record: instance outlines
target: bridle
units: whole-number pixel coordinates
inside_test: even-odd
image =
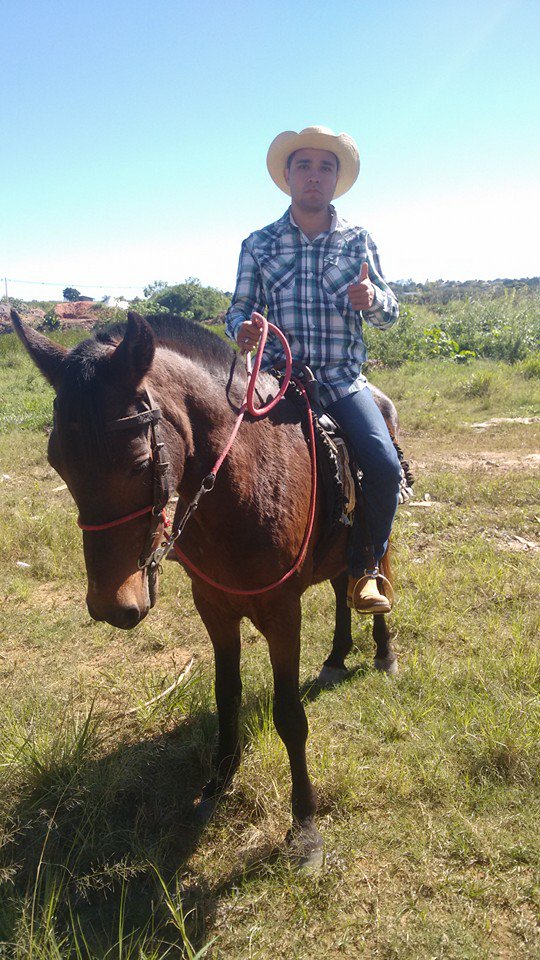
[[[158,551],[153,549],[154,542],[160,527],[166,523],[165,509],[170,497],[168,475],[170,463],[165,454],[165,444],[161,438],[159,422],[163,417],[160,408],[154,405],[150,392],[146,388],[142,397],[143,402],[147,408],[136,414],[106,422],[105,429],[110,434],[135,428],[142,429],[149,428],[153,470],[153,501],[150,505],[111,521],[101,524],[85,524],[79,516],[77,523],[82,531],[96,532],[114,528],[146,514],[151,513],[150,523],[143,548],[138,560],[138,569],[147,571],[151,606],[155,604],[157,576],[159,561],[154,563],[154,558]]]
[[[142,429],[148,427],[150,431],[150,443],[153,467],[153,502],[145,507],[102,524],[84,524],[79,516],[77,523],[79,528],[88,532],[99,532],[117,527],[150,513],[151,519],[142,551],[137,561],[138,569],[147,572],[150,603],[153,607],[157,597],[157,577],[162,561],[174,547],[188,520],[198,507],[201,497],[212,490],[215,482],[215,472],[211,472],[203,480],[199,489],[186,508],[182,516],[178,517],[181,506],[180,500],[172,524],[172,533],[155,549],[154,542],[161,526],[169,526],[165,510],[170,496],[169,479],[168,475],[170,463],[165,456],[165,446],[160,433],[159,422],[162,418],[161,409],[155,404],[147,387],[141,399],[147,405],[147,409],[133,415],[106,422],[105,429],[109,434],[135,428]]]

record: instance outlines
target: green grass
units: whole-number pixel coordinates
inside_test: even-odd
[[[44,382],[43,378],[24,351],[15,334],[5,334],[0,336],[0,434],[18,431],[39,431],[49,429],[52,423],[52,407],[53,391]],[[83,339],[88,333],[75,330],[67,330],[50,337],[70,348]],[[24,442],[29,442],[27,437]]]
[[[289,767],[271,718],[271,675],[265,643],[251,624],[243,624],[243,763],[214,820],[203,830],[191,818],[193,801],[209,774],[215,734],[211,650],[192,603],[187,578],[174,564],[166,565],[157,608],[130,634],[90,621],[84,606],[85,576],[74,505],[45,460],[51,394],[19,351],[2,338],[2,396],[9,396],[11,416],[0,436],[2,570],[0,574],[0,956],[25,960],[161,960],[166,957],[311,957],[452,958],[537,957],[540,951],[540,790],[540,668],[539,549],[540,506],[534,456],[539,450],[539,424],[510,422],[479,430],[470,425],[496,417],[535,417],[540,412],[539,383],[521,368],[488,360],[461,367],[446,361],[414,362],[372,374],[399,404],[404,447],[418,475],[414,504],[401,508],[395,526],[396,609],[391,618],[402,671],[395,682],[373,671],[370,624],[356,622],[351,678],[337,689],[317,694],[312,685],[331,644],[333,592],[325,583],[305,595],[301,676],[310,728],[307,757],[320,800],[319,822],[327,850],[324,870],[315,877],[297,876],[283,855],[283,839],[289,824]],[[171,683],[192,655],[196,665],[172,696],[145,705]]]

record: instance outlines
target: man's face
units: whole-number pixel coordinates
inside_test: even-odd
[[[320,149],[306,148],[295,152],[290,163],[290,167],[285,170],[285,178],[290,189],[293,202],[300,208],[306,212],[318,212],[326,209],[331,201],[336,188],[338,173],[338,162],[336,157],[332,152]]]

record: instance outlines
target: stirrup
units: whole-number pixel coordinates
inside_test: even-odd
[[[387,585],[389,595],[383,594],[389,605],[390,609],[381,612],[390,613],[393,607],[395,594],[391,582],[380,572],[378,566],[370,571],[366,570],[363,576],[356,580],[351,596],[347,591],[347,602],[349,607],[358,613],[364,615],[371,615],[377,613],[377,609],[361,609],[356,606],[355,601],[357,591],[362,589],[363,585],[370,579],[381,580]]]

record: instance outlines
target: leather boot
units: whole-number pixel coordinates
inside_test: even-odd
[[[368,615],[379,613],[384,614],[390,612],[392,607],[390,600],[383,594],[379,590],[377,582],[378,569],[366,571],[360,579],[349,576],[347,595],[347,605],[359,613]]]

